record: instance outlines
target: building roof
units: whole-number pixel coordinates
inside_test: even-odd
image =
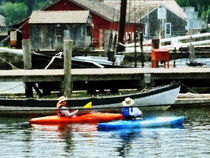
[[[61,24],[64,23],[68,24],[77,23],[87,23],[87,22],[89,15],[89,11],[34,11],[31,16],[29,22],[29,24],[59,24],[57,23]]]
[[[81,0],[67,0],[90,11],[99,16],[100,16],[109,21],[118,21],[119,17],[119,13],[115,8],[111,7],[108,5],[107,4],[95,1]],[[62,0],[51,0],[50,2],[45,4],[41,9],[42,11],[43,9],[43,11],[47,9],[51,6],[52,6]]]
[[[166,7],[169,10],[181,18],[185,20],[187,19],[187,16],[181,8],[177,3],[175,0],[130,0],[132,1],[127,1],[127,16],[130,16],[131,20],[133,18],[137,20],[137,19],[141,19],[145,17],[145,15],[149,14],[150,13],[159,6],[162,5]],[[121,0],[104,0],[104,4],[105,3],[113,7],[117,7],[119,11]]]

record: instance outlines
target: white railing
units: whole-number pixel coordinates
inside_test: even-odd
[[[178,51],[178,49],[183,47],[187,47],[191,44],[195,46],[206,45],[210,45],[210,33],[203,33],[201,34],[197,34],[184,36],[172,37],[173,38],[160,39],[160,48],[162,48],[172,50],[176,48]],[[143,42],[144,48],[144,52],[151,51],[152,47],[151,48],[152,42],[152,40],[148,40]],[[131,44],[125,44],[126,48],[126,53],[134,52],[134,43],[129,43]],[[141,51],[139,47],[139,42],[137,42],[136,45],[136,51],[139,52]]]
[[[174,49],[174,48],[178,49],[182,47],[187,47],[191,44],[195,46],[203,45],[207,45],[210,44],[210,38],[209,40],[210,34],[210,33],[201,33],[203,34],[198,34],[183,36],[175,37],[171,38],[163,39],[160,40],[160,48]],[[167,42],[171,43],[167,45],[162,45],[165,43]]]

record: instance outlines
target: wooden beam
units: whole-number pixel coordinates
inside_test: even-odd
[[[25,39],[23,40],[22,41],[23,53],[24,69],[32,69],[32,60],[31,49],[30,40],[26,39]],[[25,93],[26,97],[33,97],[33,95],[32,84],[28,82],[25,82]]]
[[[89,81],[122,80],[128,80],[144,79],[144,73],[151,74],[152,79],[156,80],[169,79],[177,79],[175,80],[182,79],[210,79],[210,68],[194,68],[190,67],[188,68],[156,68],[158,69],[152,68],[120,68],[116,69],[112,68],[105,68],[101,69],[97,68],[83,69],[72,69],[71,73],[72,75],[72,80],[75,81]],[[64,79],[64,70],[62,69],[50,69],[48,70],[0,70],[0,82],[20,82],[18,81],[27,82],[44,82],[63,81]]]
[[[70,97],[71,96],[72,88],[72,78],[71,73],[72,65],[71,67],[72,63],[72,53],[73,45],[73,41],[69,40],[64,40],[64,94],[66,97]]]

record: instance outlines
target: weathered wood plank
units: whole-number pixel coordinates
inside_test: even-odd
[[[75,81],[92,81],[115,80],[140,80],[144,78],[144,73],[151,74],[152,79],[178,79],[210,79],[210,68],[171,68],[167,69],[161,68],[156,69],[152,68],[121,68],[115,69],[105,68],[103,69],[72,69],[72,80]],[[28,82],[38,82],[59,81],[63,81],[64,77],[64,70],[62,69],[51,69],[47,70],[0,70],[0,82],[6,82],[10,81],[13,82],[19,81]]]
[[[73,41],[68,40],[64,40],[64,89],[65,89],[64,93],[66,97],[70,97],[71,96],[72,88],[72,79],[71,72],[72,68],[71,65],[72,65],[71,61],[72,57]]]

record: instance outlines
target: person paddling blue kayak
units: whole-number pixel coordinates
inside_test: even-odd
[[[122,106],[123,104],[124,108],[122,108],[123,119],[126,120],[137,120],[142,119],[142,115],[143,115],[142,111],[140,110],[136,107],[132,107],[133,103],[134,105],[134,100],[128,97],[122,102]]]

